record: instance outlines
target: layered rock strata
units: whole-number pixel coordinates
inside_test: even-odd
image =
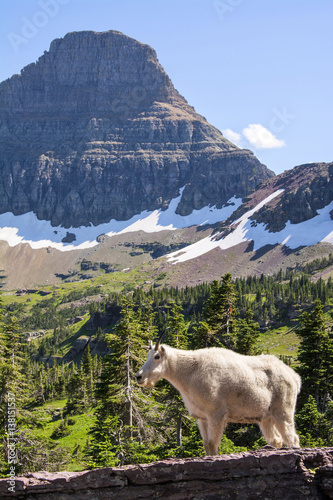
[[[265,183],[262,188],[262,192],[266,192],[274,191],[278,189],[284,189],[283,195],[277,198],[268,206],[260,210],[254,217],[258,223],[266,223],[269,230],[274,232],[282,230],[288,221],[292,224],[297,224],[313,218],[318,215],[318,210],[322,209],[333,201],[333,163],[312,163],[295,167],[291,170],[279,175]]]
[[[208,205],[222,206],[233,196],[243,197],[254,190],[260,183],[272,177],[273,173],[260,163],[250,151],[237,148],[195,111],[177,91],[159,62],[153,49],[116,31],[97,33],[88,31],[67,34],[63,39],[54,40],[47,52],[16,75],[0,84],[0,145],[2,152],[0,163],[0,213],[11,212],[16,215],[32,211],[41,219],[50,220],[52,224],[66,227],[92,224],[97,225],[110,219],[125,220],[144,210],[164,209],[186,184],[177,212],[183,216]]]
[[[236,210],[228,220],[222,222],[218,230],[224,229],[223,237],[227,231],[233,231],[231,224],[268,197],[277,191],[281,192],[253,214],[250,218],[253,220],[253,224],[263,223],[269,232],[278,232],[284,229],[287,223],[298,224],[316,217],[321,209],[331,204],[333,200],[333,163],[324,163],[320,162],[297,166],[262,183],[260,187],[243,200],[243,204]],[[329,214],[333,221],[333,209]]]

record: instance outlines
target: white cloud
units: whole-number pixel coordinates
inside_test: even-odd
[[[224,129],[226,130],[222,130],[223,135],[230,141],[236,145],[239,146],[242,139],[242,135],[229,129]]]
[[[279,148],[285,146],[285,141],[277,139],[270,131],[260,124],[249,124],[248,127],[243,129],[243,133],[246,138],[255,148],[260,149],[264,149]]]

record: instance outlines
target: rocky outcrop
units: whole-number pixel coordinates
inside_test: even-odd
[[[333,163],[315,163],[298,166],[288,171],[265,183],[262,189],[272,191],[279,189],[284,189],[284,193],[267,206],[263,207],[260,211],[256,213],[253,217],[258,223],[266,223],[269,230],[274,232],[282,230],[288,221],[293,224],[297,224],[313,218],[318,214],[317,210],[321,209],[330,204],[333,200]]]
[[[310,219],[318,215],[318,211],[328,205],[333,201],[333,163],[313,163],[298,166],[262,183],[259,188],[243,200],[244,202],[232,215],[227,221],[223,221],[218,230],[224,230],[223,236],[234,229],[231,224],[244,214],[253,208],[273,193],[281,189],[280,194],[267,203],[249,218],[253,220],[253,224],[262,223],[272,232],[280,232],[289,220],[291,224],[297,224]],[[333,221],[333,210],[330,215]]]
[[[102,223],[111,219],[126,220],[143,210],[164,209],[186,184],[177,212],[184,215],[210,204],[221,206],[233,196],[243,197],[253,191],[259,183],[272,177],[273,173],[258,161],[250,151],[240,149],[224,138],[222,134],[197,113],[175,89],[170,79],[160,64],[153,49],[116,31],[102,33],[86,32],[71,33],[52,42],[49,51],[16,75],[0,84],[0,145],[2,152],[0,167],[0,213],[12,212],[16,215],[32,211],[41,219],[51,220],[52,224],[66,227]]]
[[[172,459],[144,465],[97,469],[92,471],[51,473],[44,472],[32,473],[15,480],[15,493],[8,493],[8,484],[6,479],[0,480],[0,496],[2,500],[13,498],[35,500],[69,500],[83,498],[98,500],[114,499],[123,500],[161,498],[179,500],[186,499],[207,500],[211,499],[240,500],[257,499],[284,500],[321,500],[333,498],[333,448],[303,449],[277,449],[266,447],[258,451],[212,457],[181,459]]]

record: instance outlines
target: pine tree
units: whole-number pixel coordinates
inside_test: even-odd
[[[303,313],[301,320],[301,326],[297,333],[301,338],[301,342],[298,353],[298,360],[300,363],[298,370],[302,378],[302,388],[299,400],[301,403],[307,400],[310,395],[314,396],[318,410],[322,413],[325,411],[327,403],[333,392],[333,339],[332,330],[327,328],[320,300],[316,300],[312,311]]]
[[[172,385],[163,380],[161,388],[166,392],[160,400],[166,407],[164,419],[169,424],[171,420],[176,420],[176,441],[178,447],[182,447],[182,426],[185,415],[187,416],[187,412],[183,403],[183,401],[179,393]],[[185,349],[188,347],[187,328],[181,306],[173,302],[170,308],[170,313],[168,317],[168,331],[167,342],[169,345],[178,349]]]
[[[181,306],[174,302],[170,306],[170,314],[168,317],[168,324],[169,328],[167,336],[168,344],[173,347],[180,349],[185,349],[188,347],[187,328]]]
[[[261,353],[261,350],[257,347],[257,342],[260,335],[259,324],[253,320],[253,312],[249,309],[246,314],[245,319],[238,319],[238,330],[236,342],[236,351],[241,354],[252,355],[257,355]]]
[[[111,354],[104,358],[102,371],[100,380],[95,389],[96,407],[96,420],[92,429],[91,458],[94,465],[103,466],[147,461],[146,447],[141,444],[143,438],[149,438],[149,434],[154,430],[147,429],[147,416],[152,406],[151,396],[146,396],[143,389],[136,384],[134,375],[143,364],[146,353],[144,347],[152,333],[152,329],[146,327],[152,323],[149,311],[149,307],[144,311],[135,312],[133,303],[125,297],[122,301],[121,317],[112,334],[107,334],[107,341],[112,350]]]
[[[66,392],[68,396],[66,404],[64,408],[65,414],[73,415],[82,413],[86,410],[88,406],[88,402],[86,380],[86,375],[81,365],[75,369],[66,385]]]
[[[93,360],[91,355],[90,348],[89,343],[84,351],[81,361],[82,368],[85,378],[84,382],[86,387],[87,395],[88,398],[90,403],[91,404],[93,397],[94,382],[93,377]]]
[[[23,341],[19,326],[18,321],[11,313],[5,315],[0,307],[0,474],[8,475],[9,470],[13,473],[13,466],[16,475],[29,471],[45,468],[45,463],[51,464],[57,460],[59,456],[57,450],[50,454],[44,439],[32,435],[31,428],[40,424],[27,407],[31,397],[30,388],[26,377],[29,372],[29,364],[25,357],[23,349]]]
[[[236,301],[237,297],[234,284],[232,281],[232,276],[230,273],[226,273],[222,278],[221,284],[215,279],[212,284],[211,294],[209,298],[205,303],[203,309],[203,317],[211,331],[215,332],[215,345],[219,345],[230,348],[234,348],[234,343],[237,332],[236,311]]]
[[[296,415],[296,422],[298,430],[300,434],[300,443],[302,447],[327,446],[332,446],[333,442],[333,402],[329,401],[325,413],[319,412],[317,406],[315,398],[310,394],[301,409]]]
[[[140,326],[140,328],[143,333],[143,339],[147,339],[150,340],[154,339],[157,335],[157,331],[156,322],[157,313],[158,312],[154,311],[152,299],[148,297],[144,302],[140,300],[140,306],[137,312],[137,320]]]
[[[7,468],[9,461],[7,458],[10,451],[11,442],[17,441],[15,449],[17,453],[19,446],[18,430],[18,425],[24,418],[24,412],[22,408],[26,399],[26,394],[24,390],[24,368],[23,359],[21,351],[21,334],[19,328],[17,319],[10,312],[6,317],[0,308],[0,430],[1,442],[0,463],[2,470]],[[14,462],[17,463],[16,457]]]
[[[193,347],[196,349],[205,348],[217,345],[216,338],[216,331],[211,329],[206,321],[197,321],[197,323],[193,325]]]

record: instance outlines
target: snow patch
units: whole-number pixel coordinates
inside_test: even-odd
[[[205,207],[199,210],[194,210],[187,216],[182,216],[175,213],[185,187],[181,189],[178,197],[172,199],[167,210],[144,211],[125,221],[118,221],[113,219],[107,223],[96,226],[83,226],[75,228],[52,227],[49,221],[38,220],[35,214],[31,212],[17,216],[9,212],[0,215],[0,240],[6,241],[12,247],[22,243],[27,243],[34,249],[49,247],[62,251],[67,251],[91,248],[99,244],[96,239],[99,235],[104,234],[111,236],[128,232],[141,231],[149,233],[165,230],[174,230],[196,225],[213,224],[227,219],[242,203],[242,199],[234,197],[230,199],[226,205],[220,209],[213,207]],[[61,240],[67,237],[67,233],[75,234],[75,240],[70,243],[65,243]]]
[[[250,217],[262,207],[274,198],[282,193],[284,190],[278,190],[266,198],[253,209],[246,213],[232,224],[231,227],[235,226],[234,230],[225,237],[217,241],[216,236],[222,236],[222,233],[205,238],[194,244],[188,246],[179,251],[168,254],[168,260],[174,264],[187,261],[200,256],[210,251],[215,248],[227,249],[247,241],[254,241],[254,251],[266,245],[283,244],[294,250],[300,246],[310,246],[320,242],[333,243],[333,223],[330,214],[333,208],[333,202],[322,209],[318,210],[318,215],[311,219],[298,224],[293,224],[288,221],[285,228],[279,232],[270,232],[266,229],[266,225],[262,223],[258,224],[254,224]]]

